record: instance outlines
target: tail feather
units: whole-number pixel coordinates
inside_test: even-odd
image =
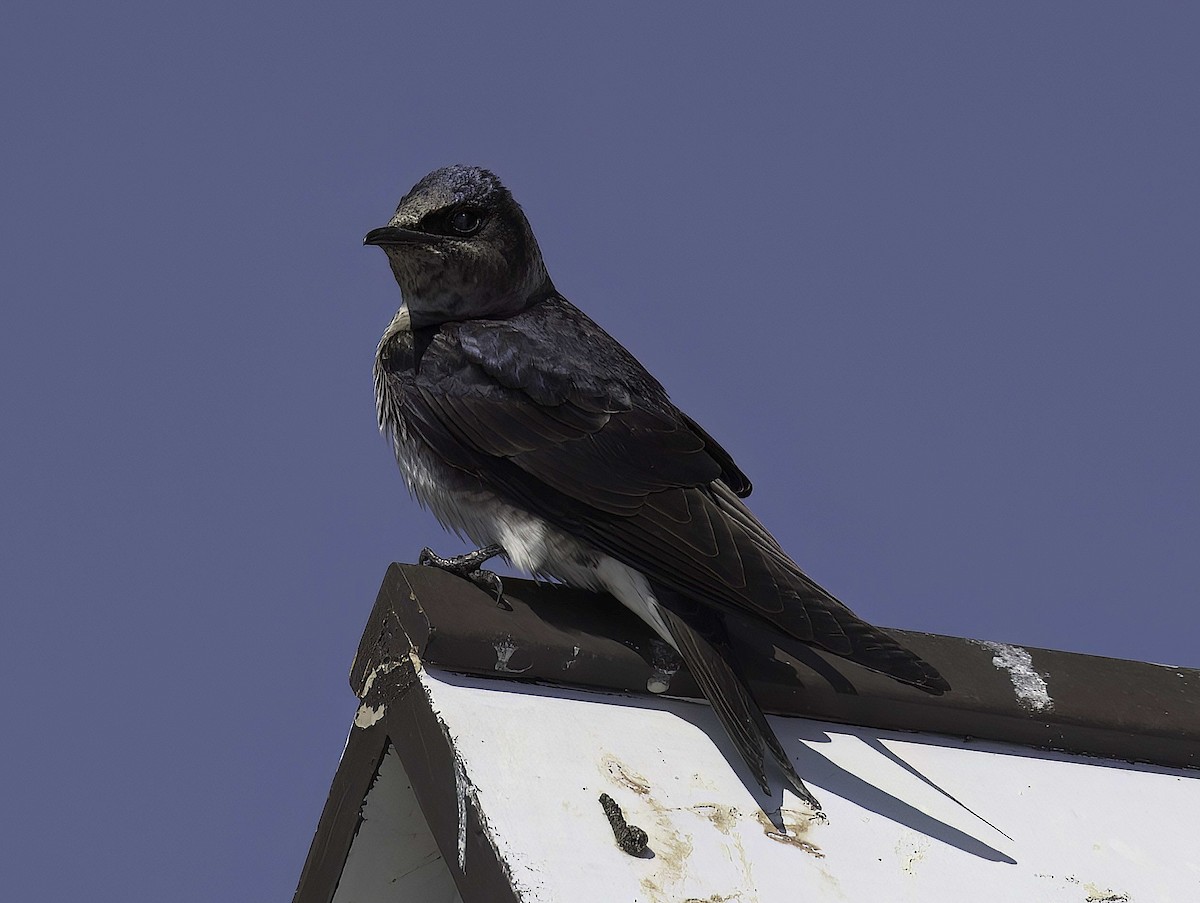
[[[768,752],[779,767],[793,792],[817,811],[821,811],[821,805],[804,784],[749,690],[731,666],[732,651],[724,637],[712,637],[719,645],[702,635],[678,615],[664,607],[662,614],[687,667],[764,792],[769,795],[772,791],[764,768]]]

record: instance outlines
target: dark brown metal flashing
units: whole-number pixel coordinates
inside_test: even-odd
[[[506,867],[488,838],[482,818],[449,740],[417,678],[416,665],[410,654],[424,648],[432,632],[415,597],[409,594],[404,580],[385,579],[351,669],[351,685],[363,704],[362,712],[378,713],[378,719],[365,727],[353,726],[292,903],[331,903],[360,822],[362,807],[389,743],[399,756],[423,814],[464,903],[521,903]],[[460,812],[465,818],[460,861]],[[395,565],[388,572],[389,579],[400,571]]]
[[[924,731],[1174,767],[1200,767],[1200,671],[1026,647],[1036,672],[1044,677],[1052,703],[1040,710],[1017,696],[1010,673],[992,664],[997,651],[974,640],[889,629],[900,642],[937,666],[954,689],[943,697],[933,697],[815,649],[805,664],[784,655],[743,663],[755,696],[769,712],[895,730]],[[505,610],[472,584],[432,568],[394,564],[387,572],[350,680],[360,693],[382,646],[408,648],[408,639],[424,664],[464,673],[647,695],[658,641],[649,628],[610,597],[505,577],[505,597],[512,610]],[[698,690],[685,669],[670,678],[670,696],[699,697]]]
[[[361,822],[362,806],[387,749],[387,741],[383,726],[378,724],[365,729],[352,728],[299,880],[293,903],[329,903],[333,898],[353,840]]]
[[[520,903],[507,867],[492,844],[469,783],[451,743],[419,681],[413,655],[426,645],[433,632],[406,581],[385,581],[351,669],[351,684],[364,705],[360,711],[379,712],[379,720],[366,730],[381,727],[400,758],[422,812],[464,903]],[[488,605],[496,603],[481,593]]]

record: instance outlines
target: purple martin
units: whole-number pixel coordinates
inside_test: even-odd
[[[363,243],[383,248],[404,301],[379,342],[374,370],[378,416],[412,494],[445,526],[481,546],[478,551],[446,560],[424,549],[421,562],[445,567],[488,587],[499,597],[500,580],[480,565],[499,554],[523,571],[585,589],[608,592],[641,618],[678,652],[766,794],[772,793],[765,766],[772,761],[793,791],[819,811],[820,805],[807,789],[740,675],[738,625],[756,621],[785,652],[810,644],[935,695],[950,687],[932,666],[862,619],[803,573],[743,502],[752,485],[721,445],[671,402],[664,388],[625,348],[556,290],[524,212],[494,174],[482,168],[452,165],[426,175],[403,197],[389,223],[368,233]]]

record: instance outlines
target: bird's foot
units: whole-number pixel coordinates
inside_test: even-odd
[[[428,548],[423,548],[418,559],[419,565],[435,567],[456,575],[473,583],[493,597],[499,606],[511,609],[503,600],[503,583],[498,575],[479,566],[492,558],[505,553],[501,546],[493,544],[465,554],[446,558],[441,557]]]

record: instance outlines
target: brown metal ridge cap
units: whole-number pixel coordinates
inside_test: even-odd
[[[749,684],[763,708],[769,712],[893,730],[927,731],[1174,767],[1200,768],[1200,670],[889,629],[897,640],[934,664],[954,689],[936,698],[828,654],[812,650],[802,663],[782,653],[771,659],[769,638],[762,636],[763,656],[742,662]],[[505,577],[505,609],[466,581],[432,568],[394,564],[388,569],[351,674],[351,684],[360,698],[384,648],[395,658],[414,650],[424,664],[462,673],[646,695],[650,678],[663,679],[664,645],[648,627],[609,596]],[[700,693],[684,669],[669,677],[669,695],[698,698]]]

